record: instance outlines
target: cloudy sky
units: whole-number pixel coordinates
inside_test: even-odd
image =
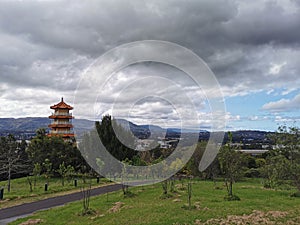
[[[92,109],[99,116],[106,113],[111,113],[115,107],[115,116],[129,118],[138,123],[147,123],[151,122],[164,126],[177,126],[182,109],[190,109],[185,105],[186,99],[192,99],[201,127],[209,126],[212,121],[206,90],[200,90],[184,72],[169,65],[153,62],[137,63],[97,80],[90,81],[100,89],[87,89],[76,96],[76,92],[87,70],[92,67],[102,54],[120,45],[134,41],[149,40],[161,40],[175,43],[189,49],[203,59],[214,74],[222,91],[226,108],[227,130],[247,129],[274,130],[281,124],[300,124],[300,0],[256,0],[252,1],[232,0],[153,0],[143,1],[139,0],[59,1],[26,1],[0,0],[0,117],[24,117],[47,116],[51,113],[49,106],[58,102],[62,96],[70,104],[76,104],[77,99],[84,99],[81,106],[84,110],[77,110],[76,118],[92,118],[87,109]],[[192,127],[193,120],[187,126]],[[152,90],[151,94],[145,90]],[[144,93],[149,93],[147,98]]]

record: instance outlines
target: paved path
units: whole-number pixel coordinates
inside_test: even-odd
[[[37,201],[36,202],[28,203],[3,209],[0,209],[0,220],[4,220],[4,219],[16,217],[25,215],[30,214],[36,211],[66,204],[67,203],[80,200],[82,199],[82,194],[81,192],[77,192],[75,193],[69,194]],[[121,185],[119,184],[112,184],[114,185],[110,185],[92,189],[91,192],[91,196],[101,195],[102,194],[119,190],[121,189]]]

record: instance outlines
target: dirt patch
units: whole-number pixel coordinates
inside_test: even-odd
[[[227,218],[219,219],[211,219],[205,222],[201,222],[201,220],[196,220],[194,224],[197,225],[224,225],[228,224],[237,225],[260,224],[269,225],[279,224],[281,224],[277,222],[277,219],[283,218],[287,216],[288,214],[287,212],[277,211],[261,212],[263,211],[254,210],[251,214],[247,215],[243,215],[239,216],[235,215],[228,215]],[[292,222],[294,221],[289,221],[291,225],[293,224],[297,224]]]
[[[32,225],[41,223],[43,221],[40,219],[29,219],[29,220],[18,225]]]
[[[123,202],[115,202],[113,207],[108,210],[108,213],[114,213],[119,212],[124,204]]]

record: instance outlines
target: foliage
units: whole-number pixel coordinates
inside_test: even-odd
[[[273,188],[280,185],[285,183],[291,179],[300,192],[300,131],[298,127],[288,127],[284,125],[279,127],[275,135],[273,135],[273,139],[276,144],[276,148],[270,151],[268,156],[266,160],[266,164],[261,168],[263,176],[267,181],[266,184],[267,187]]]
[[[117,124],[117,122],[108,115],[107,115],[102,118],[102,119],[101,123],[97,122],[95,123],[96,129],[101,140],[107,151],[111,154],[117,159],[121,161],[123,161],[126,159],[132,160],[135,155],[137,155],[137,151],[134,150],[134,138],[131,134],[131,132],[126,131],[121,125]],[[126,144],[132,144],[129,146],[127,146],[123,144],[120,140],[121,139],[126,140]],[[117,135],[115,131],[115,129],[117,131]]]
[[[298,127],[294,127],[280,126],[277,133],[276,138],[276,142],[278,145],[278,151],[287,158],[289,163],[286,165],[288,168],[288,172],[290,177],[294,182],[295,186],[299,189],[297,190],[300,191],[300,131]]]
[[[27,176],[27,181],[29,185],[30,189],[30,192],[34,191],[33,190],[32,186],[34,185],[32,185],[33,181],[31,176]]]
[[[229,201],[240,201],[240,198],[236,195],[226,195],[228,196],[224,196],[224,200]]]
[[[191,158],[188,162],[181,171],[187,175],[200,176],[201,174],[198,168],[199,168],[199,164],[203,155],[203,154],[205,151],[207,143],[206,141],[201,141],[197,143],[195,150]]]
[[[60,165],[64,162],[65,166],[71,165],[77,172],[81,169],[83,165],[89,168],[82,156],[80,152],[74,144],[70,142],[66,142],[60,137],[48,137],[44,129],[38,129],[36,133],[36,137],[32,139],[30,144],[27,149],[28,156],[34,164],[38,163],[42,166],[46,159],[48,159],[52,164],[52,168],[55,175],[59,175],[58,172]],[[46,168],[42,167],[42,173],[45,172]]]
[[[300,192],[299,191],[292,194],[291,193],[291,197],[295,197],[300,198]]]
[[[170,184],[169,180],[165,180],[161,182],[161,184],[163,191],[162,196],[161,194],[160,199],[167,199],[172,197],[174,196],[170,193],[169,192],[169,188]]]
[[[51,177],[52,169],[52,164],[49,159],[46,158],[42,165],[43,165],[43,166],[45,169],[44,175],[47,181],[47,184],[50,177]]]
[[[18,143],[12,135],[8,135],[8,137],[1,137],[0,140],[0,165],[1,163],[0,171],[0,175],[5,175],[7,178],[8,183],[7,185],[7,189],[9,193],[11,189],[11,179],[13,175],[27,175],[30,173],[31,169],[31,164],[29,160],[25,151],[26,146],[26,142],[24,140],[20,143]]]
[[[88,186],[83,185],[81,188],[81,192],[83,197],[82,200],[83,210],[82,208],[82,213],[83,217],[85,215],[89,215],[94,213],[94,211],[90,209],[90,205],[91,189],[91,184],[86,185]]]
[[[206,179],[210,179],[216,183],[216,179],[219,174],[221,173],[220,168],[220,164],[217,157],[213,161],[204,172],[204,175]]]
[[[284,181],[289,179],[289,167],[287,166],[289,163],[285,156],[281,155],[273,155],[275,156],[271,156],[267,157],[266,162],[264,166],[260,168],[260,172],[261,174],[264,179],[264,187],[267,188],[274,188],[280,186]]]
[[[34,188],[36,187],[36,183],[37,179],[40,175],[42,170],[41,165],[40,163],[35,163],[34,166],[32,174],[33,174],[34,180]]]
[[[62,183],[62,186],[64,186],[64,181],[67,175],[68,169],[67,171],[67,167],[66,167],[64,162],[61,162],[63,163],[59,165],[59,169],[57,171],[60,175]]]
[[[225,179],[226,188],[227,188],[228,195],[231,199],[234,196],[233,191],[233,183],[237,181],[240,177],[241,178],[244,173],[244,171],[245,155],[237,150],[234,146],[231,145],[231,141],[221,148],[218,157],[220,163],[220,167]],[[232,140],[232,137],[230,133],[229,134],[230,140]]]

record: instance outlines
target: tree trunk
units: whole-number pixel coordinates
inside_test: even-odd
[[[230,195],[230,191],[228,183],[228,181],[229,180],[225,179],[225,183],[228,195]]]
[[[36,187],[37,179],[37,178],[38,177],[34,176],[34,186],[33,184],[35,190]]]
[[[9,193],[11,189],[11,167],[9,164],[8,173],[8,184],[7,189]]]
[[[229,190],[229,196],[233,196],[233,183],[234,182],[230,181]]]

